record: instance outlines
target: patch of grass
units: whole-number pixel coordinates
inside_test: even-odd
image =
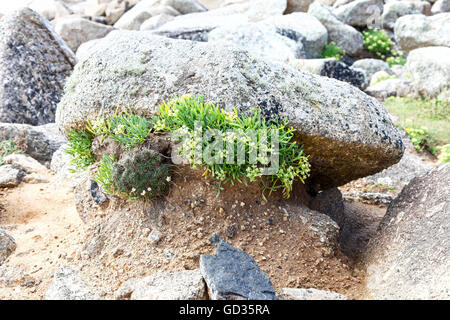
[[[339,61],[341,60],[343,55],[345,55],[345,50],[342,50],[335,42],[331,42],[331,43],[325,45],[322,52],[321,58],[334,58]]]
[[[3,159],[7,156],[11,154],[18,153],[22,153],[24,152],[20,149],[18,147],[14,141],[10,140],[5,140],[0,142],[0,165],[2,165],[4,164]]]
[[[86,131],[82,130],[72,130],[68,132],[68,139],[69,137],[68,145],[64,151],[71,156],[70,164],[75,168],[70,170],[73,171],[83,169],[93,164],[95,161],[94,157],[92,153],[92,143],[94,136],[90,133]]]
[[[108,194],[114,194],[114,182],[112,178],[112,172],[115,166],[115,162],[114,157],[110,156],[104,155],[102,159],[99,163],[97,167],[97,172],[96,176],[94,180],[101,185],[104,192]]]
[[[450,144],[450,102],[447,102],[434,99],[415,99],[408,97],[388,97],[383,103],[387,110],[391,113],[399,117],[400,121],[399,125],[403,128],[407,128],[416,139],[418,144],[424,146],[424,143],[429,145],[427,148],[431,151],[435,150],[436,146]],[[419,142],[424,140],[426,142]]]

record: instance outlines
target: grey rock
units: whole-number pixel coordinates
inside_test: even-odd
[[[1,166],[0,167],[0,188],[2,188],[9,187],[7,188],[15,187],[19,185],[23,176],[23,173],[18,169],[17,169],[10,165],[3,165]]]
[[[280,300],[349,300],[346,296],[335,292],[320,290],[312,288],[307,289],[301,288],[283,288],[276,294]]]
[[[0,21],[0,79],[2,79],[0,87],[0,122],[23,123],[38,125],[54,121],[54,112],[62,94],[65,78],[70,74],[76,59],[73,53],[51,27],[48,21],[37,13],[27,8],[25,8],[3,17]]]
[[[265,22],[274,24],[280,34],[293,40],[298,42],[299,40],[303,41],[304,47],[306,52],[307,58],[316,58],[320,57],[324,46],[327,42],[328,36],[327,30],[316,17],[302,12],[297,12],[286,15],[280,16],[273,16],[264,20]]]
[[[82,221],[86,224],[92,221],[95,215],[96,209],[100,205],[107,202],[107,198],[102,192],[96,182],[92,180],[88,172],[85,172],[84,175],[80,175],[75,181],[76,185],[74,189],[75,206],[80,217]]]
[[[154,243],[157,244],[160,240],[162,236],[161,232],[159,230],[155,229],[154,228],[148,237],[149,240]]]
[[[411,81],[404,79],[387,79],[377,82],[377,83],[366,88],[365,92],[381,101],[382,101],[388,97],[395,96],[399,97],[403,97],[407,96],[411,94],[413,90]]]
[[[206,290],[204,281],[201,273],[199,269],[194,270],[186,270],[174,273],[160,273],[140,279],[131,279],[122,284],[119,289],[115,292],[115,298],[121,300],[125,299],[136,300],[202,300],[206,299]]]
[[[321,213],[325,214],[330,217],[342,228],[345,222],[345,210],[342,195],[338,188],[332,188],[324,191],[321,191],[309,202],[308,207],[312,209]],[[335,238],[334,234],[332,237]]]
[[[105,9],[105,19],[109,26],[115,24],[126,11],[127,7],[127,2],[118,0],[115,0],[108,3]]]
[[[90,288],[86,284],[81,278],[78,272],[71,268],[72,267],[64,266],[55,273],[54,278],[52,283],[45,293],[45,299],[48,300],[100,300],[99,296]]]
[[[346,82],[363,90],[367,85],[367,80],[365,74],[361,71],[348,66],[344,63],[337,60],[333,58],[327,58],[325,59],[300,59],[295,61],[290,64],[294,66],[299,70],[308,72],[322,76],[324,76]]]
[[[379,71],[383,71],[388,73],[392,73],[392,72],[388,64],[382,60],[377,59],[373,59],[367,58],[369,59],[363,59],[355,61],[352,65],[353,68],[356,68],[364,70],[367,78],[371,79],[373,75],[374,74]]]
[[[323,4],[315,0],[309,7],[308,14],[312,15],[315,17],[324,25],[328,32],[328,42],[334,42],[350,56],[358,55],[363,49],[363,35],[354,28],[340,21],[330,8]]]
[[[403,51],[410,51],[417,48],[433,46],[445,46],[450,47],[450,26],[450,13],[442,13],[431,16],[427,16],[419,14],[407,15],[399,18],[396,22],[394,28],[395,38]]]
[[[76,15],[71,15],[73,16],[69,16],[57,19],[54,22],[55,31],[60,35],[72,50],[74,52],[76,52],[79,46],[83,43],[92,40],[105,37],[106,35],[114,29],[113,27],[98,23],[88,20]]]
[[[22,154],[12,154],[3,158],[3,162],[10,165],[15,168],[20,170],[28,174],[34,173],[41,174],[45,173],[48,169],[36,160],[26,155]]]
[[[186,14],[198,12],[204,12],[208,10],[201,4],[201,3],[196,0],[162,0],[160,4],[166,5],[172,7],[176,10],[182,14]]]
[[[59,132],[56,125],[54,123],[38,126],[33,126],[25,124],[20,124],[0,123],[0,141],[7,140],[12,140],[24,150],[26,154],[37,160],[46,166],[51,160],[54,152],[60,148],[60,146],[66,142],[66,140]]]
[[[279,33],[273,24],[261,22],[250,23],[233,26],[220,27],[213,30],[208,34],[208,41],[219,41],[232,44],[244,49],[254,56],[264,58],[270,61],[288,62],[298,58],[306,57],[303,44],[303,37],[297,40],[294,40]]]
[[[2,265],[10,255],[14,252],[16,248],[16,244],[14,238],[12,237],[8,234],[2,229],[0,229],[0,265]],[[0,169],[1,171],[1,166]]]
[[[152,17],[146,20],[145,21],[140,27],[140,31],[152,30],[156,29],[160,27],[166,23],[174,19],[174,16],[166,14],[161,14]],[[77,51],[77,55],[78,57],[78,53]]]
[[[215,300],[275,300],[276,298],[273,286],[268,277],[259,268],[256,262],[248,254],[241,250],[235,248],[222,240],[218,246],[215,255],[200,255],[200,270],[206,282],[210,299]]]
[[[434,14],[449,12],[450,12],[450,0],[437,0],[433,5],[431,9],[431,13]]]
[[[414,179],[405,187],[401,193],[389,206],[378,228],[376,236],[370,241],[366,259],[368,278],[367,277],[366,297],[374,299],[448,299],[450,290],[450,233],[450,162],[431,170],[428,174]]]
[[[286,0],[250,0],[250,1],[235,3],[213,10],[205,12],[194,13],[180,16],[171,21],[154,31],[156,34],[177,39],[184,39],[198,41],[207,41],[207,34],[214,29],[220,26],[234,25],[241,24],[248,22],[254,22],[263,20],[272,16],[281,16],[286,8]]]
[[[416,96],[420,96],[432,98],[436,97],[443,100],[450,100],[450,47],[426,47],[413,50],[408,56],[406,66],[407,72],[410,74],[414,92]]]
[[[381,18],[383,27],[387,29],[393,30],[396,22],[398,18],[406,15],[417,14],[425,14],[425,15],[430,13],[430,3],[426,1],[390,1],[385,4],[383,9],[383,13]]]
[[[26,5],[26,6],[40,14],[48,20],[52,20],[58,18],[71,14],[72,12],[68,6],[64,2],[56,0],[33,0]]]
[[[343,22],[352,26],[359,27],[363,27],[370,26],[374,21],[372,20],[374,16],[382,13],[383,9],[383,0],[356,0],[343,5],[338,7],[334,10],[334,14]]]
[[[383,206],[386,206],[390,204],[394,198],[393,196],[388,194],[377,192],[368,192],[354,191],[350,191],[352,192],[347,192],[343,194],[343,198],[347,201],[355,201],[367,204]]]
[[[323,188],[330,188],[360,177],[375,173],[397,162],[404,152],[401,138],[382,105],[356,88],[340,81],[301,72],[283,64],[271,64],[260,60],[239,49],[214,43],[206,43],[176,40],[153,36],[145,32],[114,31],[99,42],[97,50],[76,66],[74,73],[68,81],[68,88],[58,107],[57,120],[59,126],[63,131],[84,126],[86,122],[100,115],[107,116],[115,112],[117,105],[128,106],[133,105],[133,112],[147,116],[152,116],[161,102],[173,95],[202,94],[212,103],[219,103],[228,111],[235,105],[239,112],[248,112],[258,104],[266,116],[278,115],[289,120],[296,129],[312,164],[312,179]],[[211,77],[212,73],[219,76]]]

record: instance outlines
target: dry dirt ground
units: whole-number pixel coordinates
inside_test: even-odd
[[[191,180],[188,188],[182,187],[176,179],[169,198],[174,200],[163,207],[161,218],[156,222],[138,207],[126,206],[114,216],[105,219],[106,212],[98,210],[99,219],[88,226],[82,222],[75,208],[73,192],[68,184],[61,184],[48,172],[50,183],[36,184],[23,183],[17,188],[0,190],[0,226],[15,238],[18,248],[0,268],[0,299],[42,299],[57,269],[64,265],[74,266],[81,271],[83,279],[104,298],[111,299],[116,289],[129,278],[146,276],[159,271],[175,271],[198,268],[199,254],[214,253],[215,247],[211,245],[208,239],[213,233],[218,233],[231,244],[248,252],[270,278],[276,289],[287,287],[309,287],[340,292],[352,298],[362,298],[365,271],[357,262],[367,242],[386,209],[352,202],[346,204],[350,222],[341,234],[342,252],[330,254],[317,247],[318,241],[309,235],[302,224],[290,223],[288,214],[277,208],[277,202],[266,203],[262,201],[258,190],[244,189],[237,187],[225,193],[235,195],[217,198],[215,192],[206,180]],[[161,230],[161,240],[156,244],[148,239],[148,234],[155,229]],[[229,238],[231,225],[235,235]]]

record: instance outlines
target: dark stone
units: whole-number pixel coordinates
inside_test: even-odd
[[[267,275],[262,272],[252,257],[243,251],[235,248],[222,240],[218,246],[215,255],[200,255],[200,269],[207,285],[209,292],[210,298],[214,300],[243,300],[276,300],[275,291],[271,282]]]
[[[367,81],[365,77],[364,73],[353,69],[346,65],[346,64],[336,60],[332,60],[325,63],[320,75],[346,82],[352,84],[360,89],[364,89],[367,85]]]

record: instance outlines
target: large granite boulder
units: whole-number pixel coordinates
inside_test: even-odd
[[[450,100],[450,47],[426,47],[416,49],[410,52],[408,56],[406,65],[407,71],[411,75],[411,79],[414,91],[417,96],[422,96],[431,98],[436,97],[446,100]]]
[[[45,18],[28,8],[24,8],[2,18],[0,24],[0,122],[23,123],[38,125],[54,121],[54,113],[62,93],[65,79],[71,72],[76,59],[73,53],[53,29]]]
[[[450,47],[450,13],[442,13],[431,16],[427,16],[419,14],[407,15],[399,18],[396,22],[394,28],[395,38],[402,50],[409,51],[418,48],[432,46],[445,46]]]
[[[342,5],[334,9],[334,14],[343,22],[352,26],[359,27],[363,27],[370,26],[374,21],[375,17],[383,11],[383,0],[358,0],[354,1],[349,1]]]
[[[315,17],[324,25],[328,32],[328,42],[334,42],[349,55],[352,56],[359,54],[363,49],[363,36],[358,30],[340,21],[330,8],[320,2],[316,1],[309,6],[308,14],[312,15]]]
[[[390,1],[385,4],[383,9],[383,13],[381,17],[383,28],[393,30],[395,25],[396,20],[401,17],[406,15],[417,14],[425,14],[425,15],[430,13],[430,3],[426,1]]]
[[[390,205],[378,228],[377,235],[370,242],[366,259],[368,276],[367,281],[367,297],[377,299],[448,299],[450,290],[450,225],[450,162],[432,170],[426,175],[413,179]]]
[[[312,165],[312,180],[325,189],[343,184],[353,179],[375,173],[397,162],[402,156],[404,147],[400,136],[383,106],[353,86],[339,81],[301,72],[285,64],[272,64],[259,59],[236,47],[211,43],[193,42],[156,37],[144,32],[124,31],[114,31],[96,44],[96,50],[76,66],[74,72],[67,82],[66,93],[58,107],[57,122],[62,131],[84,127],[88,121],[98,117],[112,115],[119,105],[147,116],[152,116],[160,103],[174,95],[197,94],[205,95],[208,101],[219,104],[229,111],[235,105],[239,112],[247,112],[259,105],[263,114],[268,117],[278,116],[288,119],[298,132],[298,138],[302,143]]]

